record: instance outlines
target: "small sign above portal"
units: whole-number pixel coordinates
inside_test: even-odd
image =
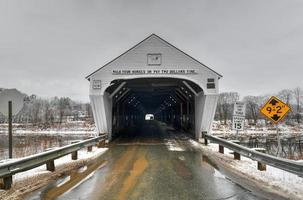
[[[93,89],[101,89],[101,80],[93,80],[93,87],[92,85]]]
[[[161,65],[162,59],[162,55],[159,53],[155,53],[151,54],[147,54],[147,64],[150,65]]]

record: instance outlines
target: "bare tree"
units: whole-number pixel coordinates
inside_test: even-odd
[[[58,107],[59,113],[59,121],[61,125],[63,117],[63,116],[67,114],[69,111],[70,113],[71,107],[71,100],[68,98],[63,97],[59,99],[59,103]]]
[[[38,124],[41,120],[40,116],[41,106],[41,100],[39,99],[37,99],[33,102],[31,111],[32,121],[34,124]]]
[[[87,114],[88,120],[90,123],[93,123],[93,114],[91,106],[89,103],[86,103],[85,105],[85,109]]]
[[[301,107],[302,95],[302,89],[299,87],[298,87],[293,90],[293,94],[296,104],[296,105],[295,115],[297,123],[300,123],[301,115],[300,116],[301,111]]]
[[[285,102],[285,103],[289,105],[293,97],[293,91],[288,89],[284,89],[280,91],[277,96],[278,96],[278,98]]]
[[[277,96],[279,97],[277,98],[279,98],[288,105],[291,106],[290,103],[292,102],[293,98],[293,91],[288,89],[284,89],[280,91]],[[286,123],[289,123],[290,116],[288,115],[286,115],[285,119]]]
[[[266,96],[245,96],[244,99],[243,99],[246,104],[246,117],[249,119],[254,120],[252,121],[256,124],[258,120],[260,117],[260,111],[259,113],[260,108],[264,103],[268,97]]]
[[[225,126],[227,123],[227,119],[231,119],[232,115],[233,104],[237,101],[239,100],[239,94],[236,92],[223,92],[225,93],[220,93],[218,102],[217,106],[217,110],[220,121],[222,121],[223,119]]]

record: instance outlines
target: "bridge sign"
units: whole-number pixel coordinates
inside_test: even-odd
[[[233,125],[232,129],[235,130],[239,131],[240,130],[244,130],[244,126],[245,118],[244,116],[233,116]]]
[[[246,107],[244,102],[235,102],[234,104],[234,108],[233,115],[236,116],[245,116],[245,109]]]
[[[272,96],[260,110],[261,113],[269,119],[276,124],[278,124],[286,115],[290,110],[290,107],[282,101],[277,98],[273,96]]]
[[[245,114],[245,109],[246,107],[244,102],[236,102],[234,103],[233,120],[232,129],[237,131],[238,132],[240,130],[244,130]]]

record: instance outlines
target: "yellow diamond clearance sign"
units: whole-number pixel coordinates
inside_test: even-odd
[[[281,121],[290,110],[290,107],[282,101],[277,98],[273,96],[267,101],[267,103],[261,108],[260,112],[276,124]]]

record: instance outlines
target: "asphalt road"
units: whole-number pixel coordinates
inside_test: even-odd
[[[187,136],[154,122],[145,123],[139,130],[130,130],[128,134],[111,143],[109,149],[98,161],[87,167],[71,173],[71,175],[63,178],[32,194],[28,199],[47,199],[74,200],[78,199],[93,200],[122,200],[126,199],[133,200],[197,200],[230,200],[234,199],[249,200],[262,199],[244,188],[232,182],[213,167],[202,153]]]

